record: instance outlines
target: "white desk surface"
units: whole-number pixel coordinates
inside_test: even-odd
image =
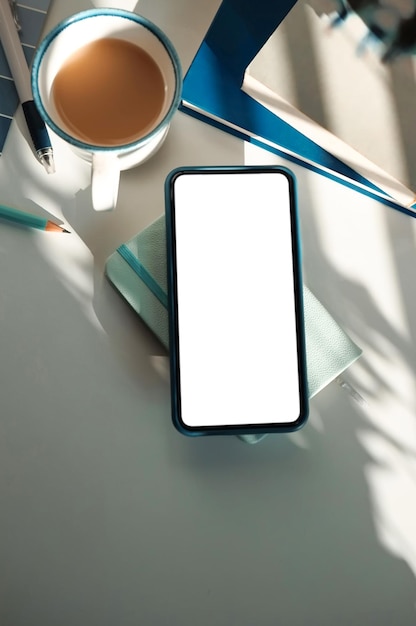
[[[346,375],[368,403],[361,407],[334,382],[312,400],[309,424],[296,435],[271,437],[254,447],[231,437],[189,439],[175,432],[170,420],[167,354],[103,277],[106,256],[163,212],[163,184],[166,174],[177,165],[270,162],[272,156],[178,112],[162,150],[144,166],[123,174],[118,207],[113,214],[95,214],[91,208],[88,168],[55,138],[57,173],[48,177],[32,156],[20,113],[16,118],[0,161],[1,202],[63,219],[72,232],[71,236],[24,230],[5,223],[0,228],[0,618],[1,626],[276,626],[383,626],[416,624],[416,520],[416,286],[416,220],[294,166],[298,182],[306,282],[365,352]],[[176,46],[186,69],[219,1],[141,0],[138,9],[164,28]],[[69,13],[91,6],[86,2],[55,0],[48,19],[48,27]]]

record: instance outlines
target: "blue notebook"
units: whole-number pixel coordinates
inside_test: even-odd
[[[416,217],[416,203],[406,208],[374,183],[271,111],[241,89],[246,69],[266,42],[295,4],[297,0],[282,0],[278,3],[267,0],[223,0],[221,5],[185,76],[181,108],[184,112],[300,165],[374,198],[382,203]]]
[[[22,43],[23,50],[29,66],[40,38],[50,4],[51,0],[25,0],[24,5],[16,4],[16,11],[21,28],[19,32]],[[14,115],[19,104],[19,99],[9,67],[0,41],[0,156],[3,149],[6,138]]]

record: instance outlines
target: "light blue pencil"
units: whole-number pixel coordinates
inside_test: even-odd
[[[33,228],[41,229],[41,230],[58,232],[69,233],[70,231],[47,219],[0,204],[0,218],[4,219],[10,222]]]

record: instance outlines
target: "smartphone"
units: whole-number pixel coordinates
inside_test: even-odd
[[[308,411],[299,226],[296,204],[294,175],[288,170],[280,167],[236,167],[176,168],[166,179],[166,217],[172,419],[178,430],[187,435],[264,433],[295,430],[305,423]]]

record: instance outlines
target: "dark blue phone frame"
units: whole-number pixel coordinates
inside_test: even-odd
[[[214,435],[239,435],[293,432],[302,427],[307,420],[309,409],[307,381],[305,335],[303,304],[302,260],[300,231],[296,197],[296,182],[293,173],[287,168],[280,166],[196,166],[192,167],[179,167],[170,172],[166,179],[165,186],[167,275],[168,293],[169,339],[172,422],[180,433],[189,436]],[[181,417],[180,356],[179,347],[176,254],[175,214],[175,182],[178,177],[196,174],[241,173],[279,173],[285,175],[289,184],[293,267],[294,271],[295,304],[296,318],[300,412],[296,421],[280,423],[202,426],[194,427],[184,423]]]

